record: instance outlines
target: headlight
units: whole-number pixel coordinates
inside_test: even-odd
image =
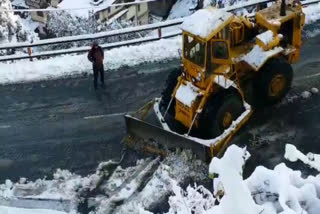
[[[195,83],[196,81],[196,80],[193,76],[192,78],[192,82]]]

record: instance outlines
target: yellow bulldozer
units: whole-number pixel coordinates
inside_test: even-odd
[[[301,44],[301,35],[305,20],[305,16],[302,10],[301,3],[294,1],[287,4],[283,1],[256,12],[254,17],[237,16],[223,9],[208,8],[199,10],[192,15],[186,18],[181,26],[183,42],[181,69],[172,71],[168,78],[161,98],[157,98],[148,103],[135,113],[125,116],[128,134],[125,139],[126,143],[139,149],[154,153],[163,154],[173,149],[180,148],[191,149],[199,158],[204,160],[209,156],[219,155],[229,143],[231,139],[250,117],[254,108],[276,103],[284,97],[290,89],[293,76],[293,71],[291,64],[298,61]]]

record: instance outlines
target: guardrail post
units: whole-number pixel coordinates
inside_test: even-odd
[[[30,58],[30,61],[33,61],[32,56],[31,58],[32,52],[31,47],[28,47],[27,50],[28,50],[28,54]]]
[[[160,40],[162,37],[162,33],[161,28],[158,28],[158,36]]]

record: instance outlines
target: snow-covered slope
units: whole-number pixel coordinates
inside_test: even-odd
[[[87,54],[82,54],[80,55],[66,55],[43,60],[35,60],[32,62],[25,60],[18,61],[14,63],[0,63],[1,72],[0,75],[0,84],[4,84],[20,82],[26,82],[62,78],[68,76],[75,76],[87,73],[92,74],[92,65],[87,59]],[[182,46],[181,37],[178,37],[170,39],[164,39],[159,41],[133,46],[117,48],[105,51],[105,70],[110,70],[119,68],[123,66],[134,66],[142,63],[153,62],[160,62],[180,57],[178,51]]]
[[[223,158],[214,158],[210,165],[210,173],[215,173],[214,186],[215,190],[213,195],[203,187],[195,186],[196,187],[189,186],[185,191],[176,186],[173,189],[175,195],[169,198],[170,208],[168,214],[181,213],[181,214],[194,212],[198,214],[235,214],[252,214],[315,214],[319,213],[320,207],[320,201],[319,197],[320,187],[320,173],[316,176],[302,176],[301,172],[292,170],[283,163],[279,164],[273,169],[268,169],[262,166],[258,166],[249,178],[243,181],[242,174],[242,168],[249,156],[247,151],[232,144],[227,150]],[[305,163],[319,170],[320,165],[319,156],[311,153],[306,156],[300,152],[292,145],[287,145],[285,157],[292,161],[302,160]]]

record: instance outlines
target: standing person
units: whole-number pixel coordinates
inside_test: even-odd
[[[88,54],[88,58],[91,63],[92,61],[93,66],[94,82],[94,88],[97,89],[97,82],[99,74],[100,72],[100,78],[103,89],[105,87],[104,80],[104,68],[103,63],[104,57],[104,53],[102,49],[95,40],[92,45],[92,47]]]

